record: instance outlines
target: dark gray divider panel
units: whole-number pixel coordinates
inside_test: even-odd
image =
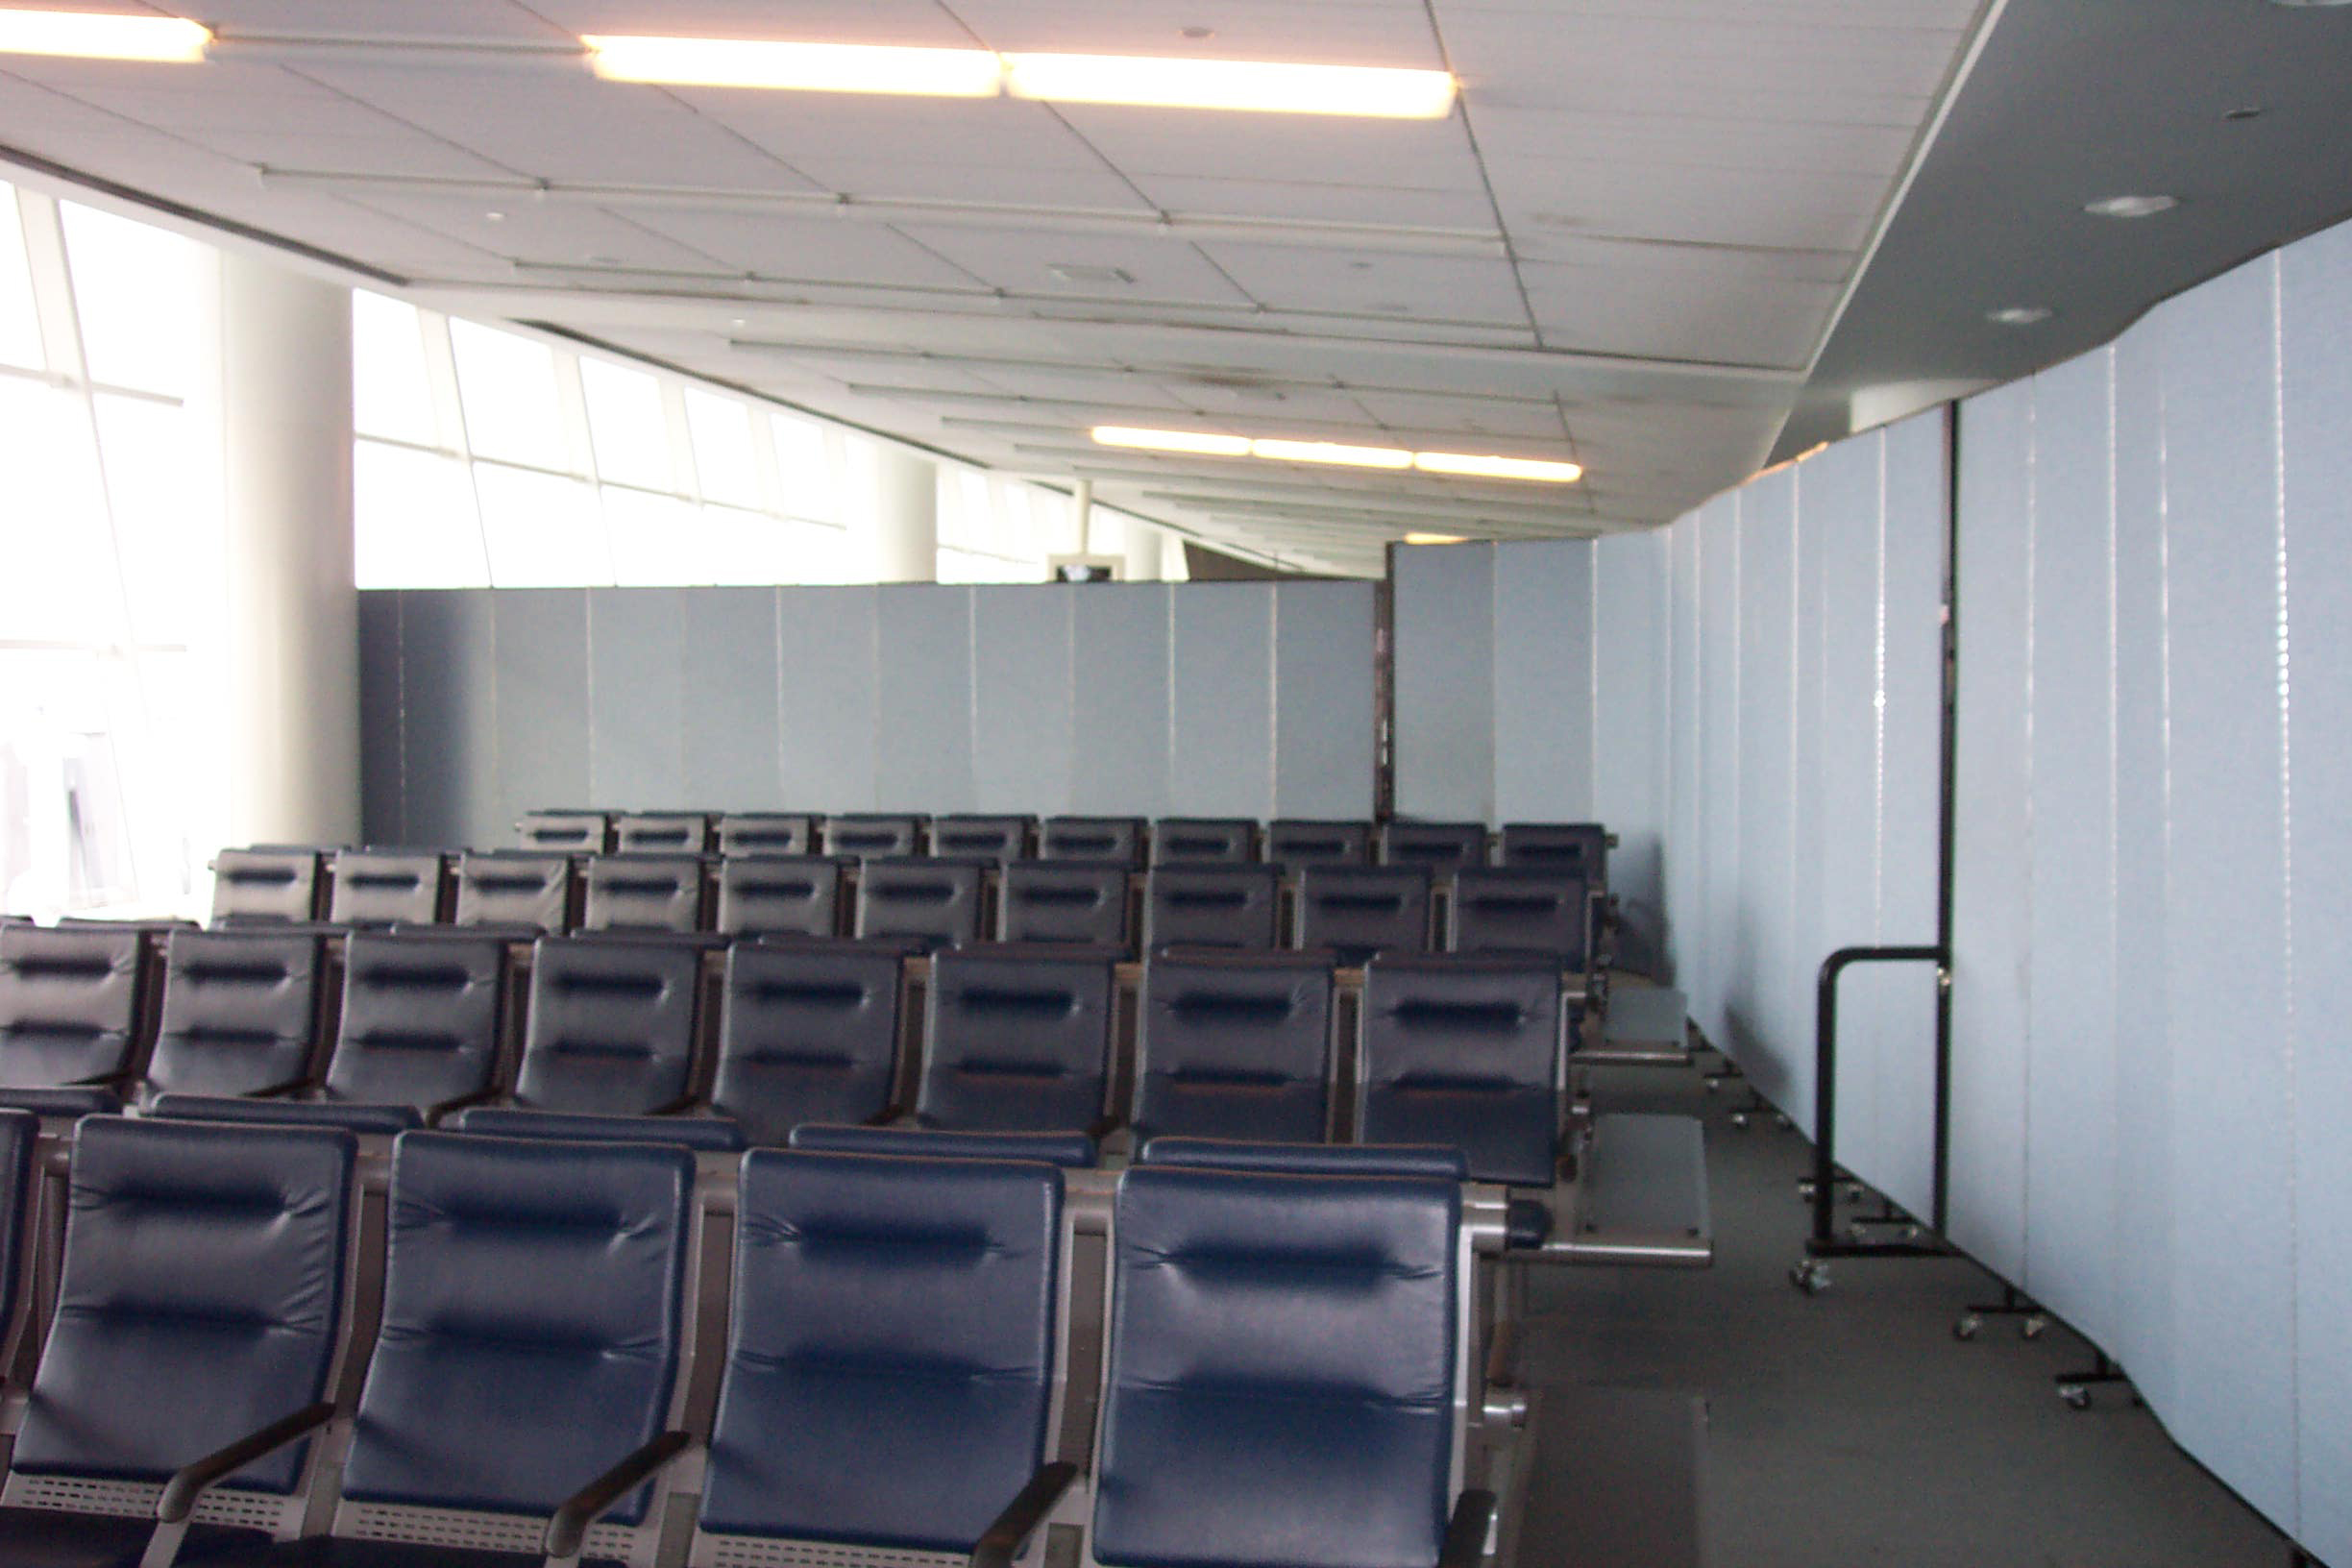
[[[1311,819],[1369,819],[1373,810],[1374,596],[1369,584],[1301,582],[1274,586],[1275,797],[1269,816]]]
[[[782,802],[778,735],[777,591],[770,588],[709,588],[690,591],[685,601],[683,683],[679,696],[684,744],[683,787],[669,803],[682,809],[741,810],[772,809]]]
[[[795,587],[778,590],[780,782],[778,807],[824,812],[876,809],[875,729],[877,711],[878,600],[871,587]]]
[[[1073,748],[1068,812],[1155,817],[1174,811],[1170,771],[1170,593],[1194,590],[1152,584],[1099,584],[1086,586],[1073,600]]]
[[[497,669],[497,620],[491,594],[424,589],[399,594],[403,667],[402,693],[403,821],[388,833],[399,841],[429,847],[512,843],[514,817],[504,814],[498,761],[506,740],[501,731]]]
[[[1491,547],[1493,664],[1487,675],[1493,696],[1493,821],[1584,821],[1596,820],[1595,674],[1596,570],[1590,541],[1554,540]]]
[[[361,831],[364,842],[379,844],[405,843],[404,771],[403,767],[401,599],[399,591],[359,594],[357,610],[360,745]]]
[[[1075,699],[1072,637],[1074,601],[1099,585],[1042,585],[985,589],[972,595],[974,809],[992,813],[1050,813],[1071,797]]]
[[[1170,594],[1169,739],[1171,809],[1193,815],[1266,819],[1273,815],[1275,770],[1274,589],[1260,583],[1204,583]]]
[[[700,805],[680,794],[685,774],[685,626],[690,590],[675,588],[587,589],[587,633],[590,668],[590,774],[587,800],[602,805],[649,811]]]
[[[972,588],[952,585],[896,584],[876,587],[878,640],[873,809],[937,814],[975,810]]]
[[[488,822],[476,821],[460,843],[502,845],[513,842],[514,823],[523,813],[542,807],[591,803],[590,668],[585,590],[509,590],[493,595],[496,709],[496,819]]]
[[[1401,547],[1394,554],[1395,809],[1399,815],[1442,820],[1491,821],[1494,818],[1494,697],[1495,647],[1493,546]]]

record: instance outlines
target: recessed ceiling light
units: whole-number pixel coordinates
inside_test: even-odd
[[[167,16],[74,12],[0,10],[0,53],[158,62],[198,62],[203,61],[211,34],[196,22]]]
[[[1443,71],[1274,62],[1109,56],[1016,53],[1004,56],[1006,90],[1017,97],[1042,101],[1414,119],[1442,119],[1451,110],[1456,90],[1455,78]]]
[[[1061,282],[1130,286],[1135,281],[1134,275],[1116,266],[1075,263],[1050,263],[1047,270]]]
[[[1411,531],[1404,535],[1403,543],[1414,546],[1434,546],[1458,544],[1466,542],[1463,536],[1433,532]]]
[[[485,221],[492,223],[503,222],[507,214],[502,210],[493,209],[485,211],[484,215]]]
[[[755,40],[628,36],[585,36],[596,74],[609,80],[713,86],[956,97],[993,97],[999,93],[1003,71],[997,56],[988,51]]]
[[[2263,116],[2266,110],[2262,106],[2243,106],[2226,110],[2222,116],[2225,121],[2234,122],[2249,121]]]
[[[2169,195],[2152,194],[2148,195],[2121,195],[2090,202],[2083,209],[2092,215],[2119,219],[2139,219],[2160,214],[2179,206],[2178,199]]]
[[[1987,311],[1986,319],[1997,325],[2020,328],[2036,325],[2050,318],[2054,312],[2048,307],[2037,306],[2009,306]]]
[[[1214,29],[1207,26],[1193,25],[1180,29],[1180,36],[1189,40],[1200,41],[1215,37]]]

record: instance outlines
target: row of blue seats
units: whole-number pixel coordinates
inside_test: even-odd
[[[1072,1194],[1052,1165],[759,1150],[735,1174],[728,1289],[712,1291],[695,1163],[681,1150],[648,1144],[539,1143],[411,1131],[392,1145],[380,1252],[370,1243],[361,1152],[349,1133],[89,1117],[75,1129],[58,1293],[0,1492],[0,1566],[191,1563],[295,1568],[625,1562],[634,1565],[958,1561],[992,1568],[1041,1562],[1049,1526],[1082,1531],[1081,1561],[1246,1568],[1278,1563],[1465,1568],[1482,1561],[1496,1517],[1484,1454],[1509,1436],[1480,1392],[1462,1187],[1373,1163],[1336,1176],[1147,1162],[1118,1178],[1106,1213],[1110,1308],[1097,1374],[1071,1347]],[[0,1115],[0,1322],[19,1324],[32,1125]],[[1081,1377],[1099,1391],[1091,1444],[1065,1440],[1069,1387]]]
[[[1554,953],[1561,967],[1582,974],[1593,966],[1597,931],[1589,883],[1575,874],[1521,869],[1467,869],[1448,874],[1442,919],[1431,870],[1416,867],[1313,866],[1302,871],[1286,900],[1280,869],[1270,866],[1163,866],[1143,874],[1139,897],[1131,896],[1130,871],[1117,866],[1074,862],[1018,862],[1004,866],[928,856],[843,861],[821,857],[741,857],[714,861],[694,855],[463,852],[452,859],[436,851],[339,850],[327,860],[306,848],[223,850],[215,862],[214,923],[311,923],[388,925],[443,921],[548,931],[656,930],[682,934],[910,937],[939,947],[982,942],[1073,943],[1136,951],[1139,918],[1143,947],[1328,948],[1356,964],[1375,952],[1522,951]]]
[[[1587,823],[1508,823],[1493,834],[1483,823],[1279,819],[1267,824],[1241,818],[1165,818],[977,815],[638,812],[543,810],[527,814],[516,826],[526,847],[580,852],[832,853],[865,857],[933,853],[1010,861],[1028,858],[1111,861],[1126,865],[1273,863],[1277,864],[1418,865],[1446,870],[1489,863],[1570,871],[1604,883],[1609,837],[1604,825]]]
[[[1346,1132],[1360,1141],[1443,1144],[1463,1150],[1479,1180],[1550,1188],[1559,1160],[1565,1050],[1576,1018],[1553,964],[1524,957],[1377,958],[1365,970],[1355,1040],[1341,1040],[1330,955],[1159,954],[1143,968],[1131,1073],[1123,1073],[1114,956],[1081,949],[982,947],[944,951],[927,960],[922,1028],[910,1029],[906,947],[856,943],[732,944],[716,967],[716,1017],[706,1000],[704,955],[690,946],[620,938],[542,938],[528,949],[528,978],[516,987],[506,942],[451,933],[355,933],[342,943],[339,998],[329,984],[325,943],[311,931],[168,931],[82,926],[0,928],[0,1103],[64,1117],[134,1105],[158,1114],[319,1123],[385,1135],[460,1115],[583,1130],[616,1117],[620,1136],[657,1136],[716,1149],[780,1143],[800,1124],[893,1120],[956,1130],[1192,1136],[1314,1143]],[[160,997],[147,995],[148,953],[161,943]],[[525,1002],[519,1031],[509,1017],[509,988]]]

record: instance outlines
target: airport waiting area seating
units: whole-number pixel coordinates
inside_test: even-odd
[[[981,939],[986,909],[983,866],[979,861],[910,856],[892,856],[862,861],[855,908],[854,934],[860,937],[901,937],[915,939],[933,948],[970,945]]]
[[[914,1114],[919,1125],[960,1131],[1083,1132],[1098,1138],[1117,1120],[1109,1106],[1116,990],[1113,962],[1107,956],[992,952],[977,948],[934,956],[927,996],[927,1043]]]
[[[682,1110],[693,1103],[700,960],[697,950],[666,943],[549,936],[533,943],[526,1032],[511,1099],[517,1108],[609,1116],[655,1116]]]
[[[1294,870],[1311,866],[1365,866],[1371,863],[1371,825],[1363,821],[1279,819],[1268,823],[1264,835],[1264,860]]]
[[[722,814],[713,827],[716,845],[721,855],[808,855],[817,847],[817,818],[810,814],[780,813]]]
[[[1333,1088],[1335,1078],[1335,975],[1329,955],[1257,956],[1248,961],[1160,955],[1147,966],[1142,986],[1131,1127],[1139,1145],[1164,1137],[1201,1136],[1255,1141],[1316,1143],[1333,1136]]]
[[[1141,818],[1057,816],[1044,819],[1039,829],[1039,859],[1050,861],[1071,860],[1111,863],[1133,868],[1144,862],[1145,828]]]
[[[331,862],[331,892],[325,918],[331,923],[355,927],[387,927],[394,924],[431,924],[448,916],[448,864],[439,850],[415,851],[367,848],[335,850]]]
[[[135,1080],[147,982],[147,957],[155,937],[135,927],[8,925],[0,928],[0,1105],[48,1116],[71,1116],[117,1110]]]
[[[726,858],[718,869],[714,930],[727,936],[800,935],[815,938],[831,936],[840,929],[844,874],[842,863],[831,858],[803,855],[774,855],[764,852]]]
[[[710,1101],[713,1112],[739,1124],[751,1143],[766,1146],[783,1145],[795,1127],[809,1123],[867,1123],[884,1120],[902,1110],[898,1068],[906,998],[902,962],[894,952],[855,947],[782,947],[738,943],[725,957],[723,1014]]]
[[[922,818],[909,814],[856,813],[826,817],[822,821],[823,850],[829,855],[867,858],[911,857],[922,854]]]
[[[1243,865],[1255,862],[1258,825],[1254,820],[1232,818],[1164,818],[1150,824],[1149,860],[1152,866]]]
[[[1028,858],[1036,831],[1036,820],[1026,816],[950,815],[932,820],[929,847],[935,856],[974,859],[1004,865]]]
[[[1572,1016],[1562,1003],[1557,968],[1545,958],[1521,955],[1477,959],[1381,957],[1367,967],[1363,995],[1361,1074],[1355,1092],[1358,1138],[1366,1144],[1431,1144],[1461,1149],[1474,1181],[1550,1188],[1558,1175],[1565,1041]]]
[[[1280,901],[1280,870],[1264,865],[1209,863],[1155,866],[1147,878],[1143,942],[1152,952],[1179,946],[1221,947],[1263,951],[1278,946]]]
[[[1359,968],[1377,953],[1420,953],[1430,949],[1434,911],[1431,876],[1426,867],[1309,864],[1300,874],[1295,919],[1296,941],[1300,948],[1333,950],[1344,964]]]
[[[1008,943],[1066,943],[1132,951],[1134,935],[1126,867],[1111,862],[1032,861],[1008,865],[1000,874],[996,925],[999,938]]]

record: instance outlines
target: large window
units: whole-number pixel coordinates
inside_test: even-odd
[[[201,749],[188,666],[201,617],[219,601],[217,484],[208,479],[186,403],[194,387],[206,252],[182,238],[94,209],[0,184],[0,468],[8,487],[0,508],[0,911],[34,915],[183,908],[202,885],[208,824],[218,818],[204,769],[188,766]]]

